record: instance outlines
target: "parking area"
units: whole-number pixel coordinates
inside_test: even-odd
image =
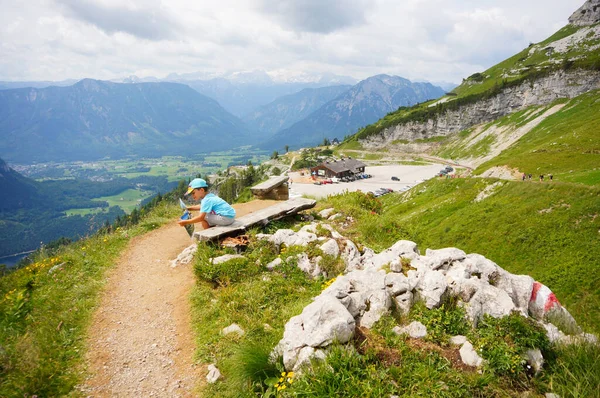
[[[305,195],[318,198],[322,198],[340,193],[344,191],[351,191],[374,192],[381,188],[387,188],[396,191],[405,190],[425,180],[436,176],[444,165],[438,164],[432,164],[424,166],[408,166],[404,165],[382,166],[367,166],[364,173],[372,175],[372,178],[358,180],[349,182],[341,182],[332,184],[316,185],[306,176],[302,176],[297,172],[288,173],[292,182],[290,186],[290,197],[299,197]],[[392,180],[392,177],[396,177],[398,181]]]

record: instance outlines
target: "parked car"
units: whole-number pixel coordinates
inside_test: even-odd
[[[394,176],[392,176],[391,179],[393,181],[400,181],[400,179],[398,177]]]
[[[449,173],[455,170],[450,166],[447,166],[443,169],[445,170]]]

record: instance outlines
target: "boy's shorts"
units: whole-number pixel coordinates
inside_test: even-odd
[[[234,222],[235,218],[233,217],[227,217],[215,214],[206,214],[205,219],[208,222],[209,226],[216,226],[214,225],[225,226],[230,225]]]

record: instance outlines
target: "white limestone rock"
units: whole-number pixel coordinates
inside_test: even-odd
[[[213,264],[221,264],[234,259],[244,259],[245,257],[241,255],[235,254],[236,255],[231,254],[228,254],[214,258],[211,258],[210,261]]]
[[[325,347],[336,341],[343,344],[349,341],[354,335],[356,324],[354,319],[343,304],[331,295],[321,295],[305,308],[300,315],[291,318],[285,326],[284,335],[275,351],[282,353],[285,369],[290,370],[295,369],[301,349],[308,346],[314,348]]]
[[[480,282],[479,288],[468,303],[465,306],[467,314],[471,321],[476,325],[485,313],[496,318],[500,318],[508,315],[516,308],[510,296],[504,291],[493,286],[489,285],[484,282]]]
[[[413,242],[405,240],[400,240],[389,248],[373,256],[370,262],[370,267],[376,269],[380,269],[389,264],[393,261],[403,257],[413,260],[419,256],[417,248],[417,244]]]
[[[329,230],[331,233],[331,237],[334,239],[344,239],[344,237],[336,231],[333,227],[328,224],[324,223],[322,223],[321,226],[325,229]]]
[[[342,243],[343,250],[341,252],[341,256],[346,266],[345,271],[350,272],[356,270],[362,269],[361,255],[357,247],[352,241],[348,240],[344,240]]]
[[[229,326],[223,329],[222,328],[221,334],[225,336],[231,334],[236,334],[239,336],[243,336],[245,333],[243,329],[240,326],[235,323],[234,323]]]
[[[495,286],[504,291],[510,296],[518,310],[524,315],[528,315],[529,302],[532,294],[534,283],[535,282],[533,278],[527,275],[514,275],[505,271],[500,273],[495,285]]]
[[[306,253],[302,253],[297,255],[298,261],[298,268],[307,274],[314,278],[321,275],[322,271],[318,264],[318,260],[311,261]]]
[[[193,259],[198,247],[197,244],[192,244],[185,249],[179,254],[175,260],[171,260],[170,264],[171,268],[175,268],[178,265],[185,265],[190,263]]]
[[[299,231],[300,232],[315,233],[316,235],[317,230],[317,226],[320,225],[312,221],[312,223],[302,226]]]
[[[468,340],[462,346],[459,352],[463,363],[469,366],[475,367],[479,367],[483,364],[483,360],[477,353],[474,349],[472,345]]]
[[[404,275],[400,273],[392,273],[385,274],[385,284],[388,291],[390,295],[394,297],[404,293],[408,292],[410,287],[408,278]]]
[[[408,315],[412,306],[414,302],[414,294],[409,291],[400,295],[393,297],[395,308],[399,311],[400,315]]]
[[[544,363],[544,359],[542,354],[540,350],[536,348],[537,349],[529,349],[526,353],[526,359],[527,363],[532,369],[535,375],[538,375],[541,371]]]
[[[214,384],[221,376],[221,374],[219,370],[214,364],[210,364],[208,367],[208,373],[206,377],[206,379],[209,384]]]
[[[266,266],[267,269],[271,271],[282,264],[283,262],[283,260],[279,257],[278,257],[273,260],[274,261],[269,262]]]
[[[280,229],[268,239],[276,245],[279,246],[283,244],[288,247],[293,246],[307,246],[309,243],[317,240],[316,234],[309,232],[303,231],[297,232],[297,233],[290,229]]]
[[[391,297],[387,291],[383,290],[372,290],[365,294],[366,300],[365,300],[368,310],[363,313],[359,320],[359,325],[370,329],[383,315],[388,314],[392,305]]]
[[[300,349],[300,350],[297,356],[296,362],[291,370],[299,374],[302,374],[302,369],[311,365],[311,361],[320,360],[326,360],[326,352],[322,349],[307,346]]]
[[[330,239],[322,245],[321,244],[320,249],[324,252],[322,253],[335,257],[333,258],[338,258],[340,251],[339,247],[337,243],[334,239]]]
[[[454,248],[444,248],[438,250],[426,249],[426,256],[421,256],[420,260],[425,262],[426,266],[430,269],[435,270],[442,268],[446,271],[454,261],[460,261],[466,258],[466,253],[460,249]]]
[[[450,345],[461,346],[466,342],[467,342],[467,338],[465,336],[459,335],[455,335],[457,336],[452,336],[449,340]]]
[[[447,281],[442,271],[427,270],[422,276],[417,285],[416,290],[418,297],[424,301],[427,308],[430,309],[438,307],[440,304],[443,296],[446,292],[447,288]]]
[[[333,208],[328,208],[323,210],[318,213],[320,217],[325,218],[327,218],[335,212],[335,209]]]
[[[468,254],[462,264],[465,264],[472,277],[476,277],[485,282],[490,284],[490,281],[495,281],[498,276],[501,269],[497,264],[481,255],[477,254]]]
[[[417,321],[412,321],[409,325],[401,327],[397,326],[392,329],[393,332],[398,335],[407,334],[412,338],[424,338],[427,334],[427,328],[422,323]]]

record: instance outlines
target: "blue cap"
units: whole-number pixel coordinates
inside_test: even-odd
[[[188,189],[185,195],[189,195],[194,189],[201,188],[207,188],[208,186],[207,182],[203,179],[199,178],[196,178],[191,181],[188,186]]]

